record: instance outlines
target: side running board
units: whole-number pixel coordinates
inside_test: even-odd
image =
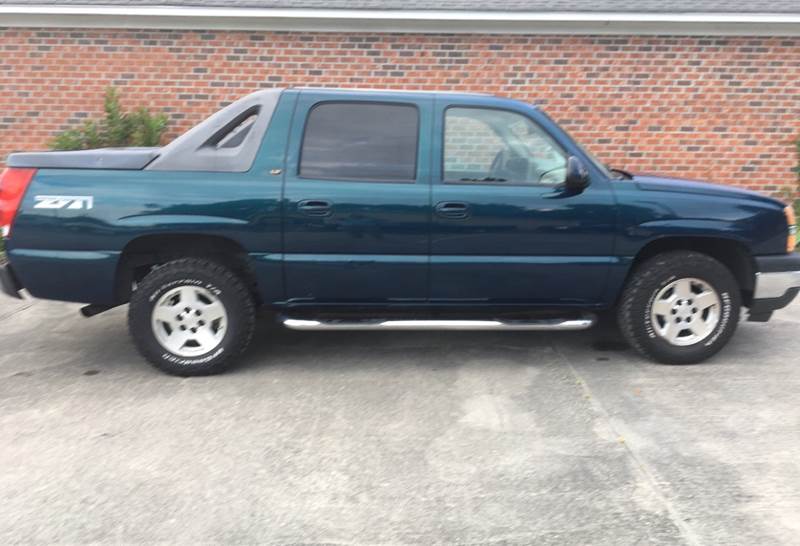
[[[315,330],[464,330],[521,330],[525,331],[582,330],[592,327],[596,321],[596,317],[592,315],[585,315],[580,318],[562,319],[514,320],[394,320],[374,319],[349,320],[339,319],[327,319],[315,320],[281,317],[282,324],[290,329],[310,331]]]

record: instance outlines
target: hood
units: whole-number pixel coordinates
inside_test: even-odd
[[[752,191],[725,185],[699,181],[643,175],[633,175],[632,181],[639,189],[647,191],[658,191],[697,194],[730,198],[735,198],[769,203],[783,207],[785,204],[778,200]]]

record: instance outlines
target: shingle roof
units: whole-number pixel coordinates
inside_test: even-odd
[[[428,0],[63,0],[52,2],[40,0],[0,0],[0,4],[9,5],[90,6],[95,5],[134,6],[164,6],[220,8],[346,9],[415,10],[535,12],[596,12],[641,13],[775,13],[800,14],[800,0],[581,0],[439,0],[435,2]]]

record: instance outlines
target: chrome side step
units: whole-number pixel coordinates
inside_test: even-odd
[[[524,331],[583,330],[592,327],[596,321],[596,317],[592,315],[585,315],[581,318],[563,319],[513,320],[407,320],[365,319],[361,320],[326,319],[319,320],[299,319],[285,317],[281,318],[283,325],[290,329],[307,331],[320,330],[467,330],[520,330]]]

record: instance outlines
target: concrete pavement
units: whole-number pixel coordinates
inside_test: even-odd
[[[40,301],[19,303],[0,295],[0,543],[168,542],[285,543],[721,544],[800,544],[800,304],[796,303],[767,324],[744,323],[727,350],[706,364],[688,367],[657,366],[614,344],[599,343],[597,332],[552,334],[484,332],[289,332],[263,320],[254,345],[239,368],[224,376],[188,379],[169,377],[149,368],[136,353],[126,331],[124,308],[86,320],[77,315],[78,306]]]

